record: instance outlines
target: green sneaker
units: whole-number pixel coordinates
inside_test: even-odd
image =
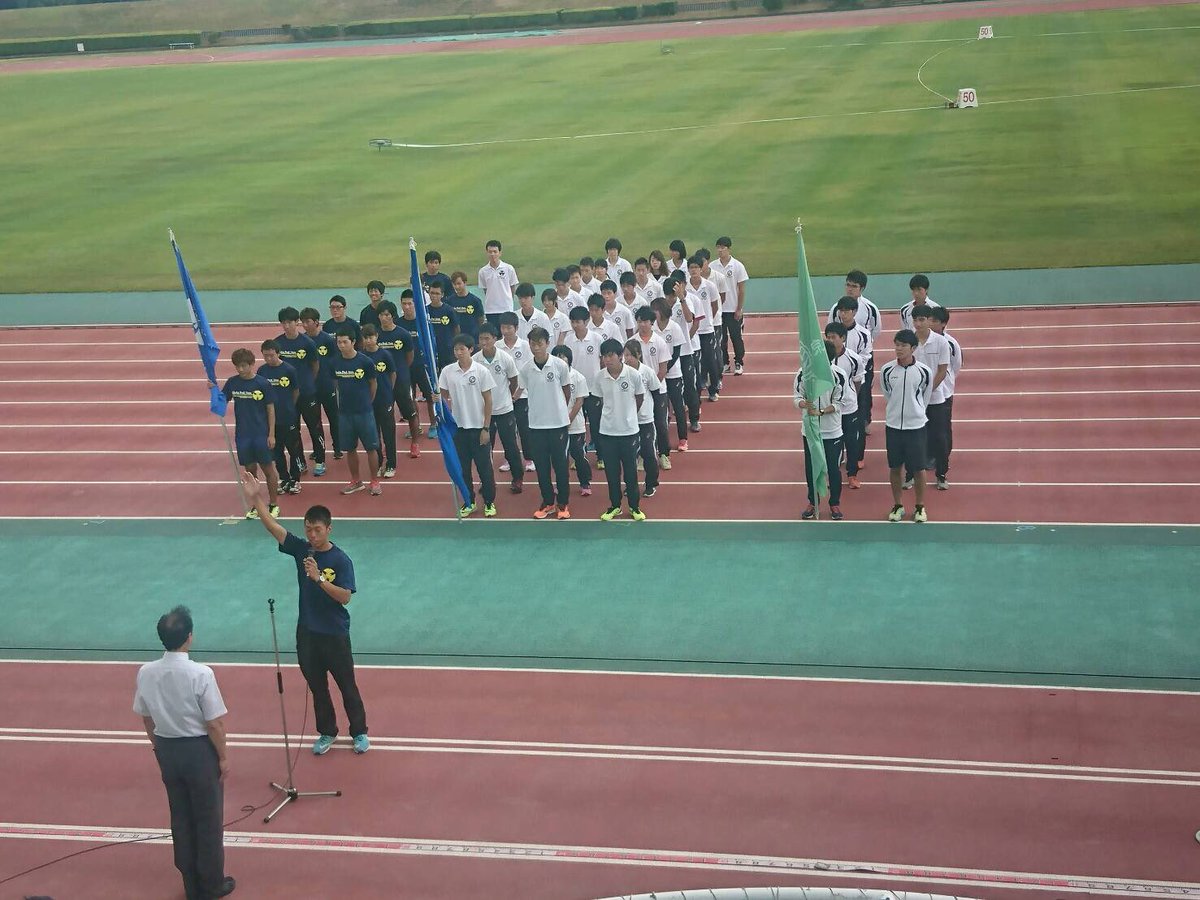
[[[606,521],[611,521],[617,518],[621,515],[621,507],[611,507],[600,515],[601,520]]]
[[[632,508],[630,511],[630,515],[633,521],[645,521],[647,517],[645,513],[638,508]]]
[[[486,504],[483,513],[484,517],[495,517],[497,514],[497,510],[495,504]]]
[[[280,508],[277,504],[273,504],[269,506],[269,514],[274,518],[278,518],[280,515]]]
[[[926,523],[928,520],[928,515],[924,506],[920,505],[915,507],[913,515],[913,521],[916,523]]]
[[[313,745],[312,749],[313,755],[323,755],[328,752],[335,742],[335,736],[320,735]]]
[[[245,514],[245,519],[259,519],[259,514],[256,508],[250,508]]]
[[[460,518],[465,518],[471,516],[474,512],[476,508],[474,504],[464,504],[459,511]]]

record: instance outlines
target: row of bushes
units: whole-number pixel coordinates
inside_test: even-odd
[[[563,9],[558,11],[497,13],[440,17],[435,18],[351,23],[341,27],[341,34],[348,37],[442,34],[469,32],[491,32],[530,28],[541,28],[636,20],[641,18],[674,16],[678,10],[675,0],[639,6],[631,5],[582,9]],[[292,30],[307,32],[301,39],[314,39],[311,28]]]
[[[145,33],[122,35],[87,36],[75,38],[59,38],[0,41],[0,57],[30,56],[35,55],[68,54],[77,52],[76,43],[83,43],[87,51],[107,51],[141,49],[161,49],[172,43],[194,43],[200,46],[203,36],[200,32],[172,33]]]

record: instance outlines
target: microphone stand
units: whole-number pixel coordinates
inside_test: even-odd
[[[293,766],[284,700],[284,692],[275,617],[275,600],[269,597],[268,602],[275,663],[276,682],[278,691],[283,732],[287,778],[286,784],[271,782],[270,786],[284,796],[269,814],[264,817],[264,823],[269,823],[288,804],[304,797],[342,797],[342,791],[301,792],[294,786],[293,775]]]

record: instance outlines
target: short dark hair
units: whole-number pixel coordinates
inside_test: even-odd
[[[571,274],[580,274],[581,270],[579,265],[572,264],[565,267],[568,273],[568,281]]]
[[[689,268],[693,266],[703,268],[705,261],[702,257],[697,254],[695,254],[687,259],[687,265]]]
[[[594,307],[603,309],[605,305],[605,301],[602,295],[598,293],[592,293],[587,299],[587,305],[589,308]]]
[[[711,252],[706,248],[702,247],[696,250],[694,255],[703,259],[707,261],[711,260]]]
[[[268,339],[263,341],[259,349],[264,352],[270,350],[278,353],[280,350],[279,344],[273,339]]]
[[[571,349],[564,345],[557,345],[551,349],[551,355],[564,359],[569,365],[573,363],[573,353]]]
[[[824,329],[824,333],[827,335],[833,334],[839,336],[843,341],[846,339],[848,332],[844,325],[839,322],[829,322]]]
[[[930,286],[929,278],[923,274],[916,274],[909,280],[909,288],[912,289],[923,288],[928,290]]]
[[[157,632],[160,640],[167,651],[176,651],[186,643],[193,630],[193,622],[190,610],[185,606],[180,604],[159,618],[157,625]]]
[[[239,348],[231,353],[231,362],[236,366],[243,363],[253,365],[255,358],[253,353],[249,349],[243,348]]]
[[[411,288],[405,288],[401,293],[401,300],[406,299],[413,299],[414,295]]]
[[[386,314],[388,316],[394,319],[398,317],[398,312],[390,301],[381,304],[376,314],[381,318]],[[370,326],[364,326],[364,329]]]
[[[608,338],[601,343],[600,350],[601,356],[608,355],[616,355],[620,356],[623,352],[623,346],[620,341],[612,338]]]
[[[604,268],[607,272],[608,266],[608,262],[606,257],[602,256],[599,256],[594,259],[593,268],[595,269]]]
[[[336,294],[331,297],[329,301],[329,305],[338,304],[342,305],[344,308],[347,304],[346,299],[341,295]]]
[[[628,271],[621,274],[619,278],[619,285],[636,285],[636,277],[634,273],[630,271]]]
[[[568,314],[569,320],[573,322],[578,321],[587,321],[590,317],[588,310],[583,306],[577,306],[573,307]]]
[[[654,312],[649,305],[639,307],[635,313],[635,320],[640,321],[654,321],[656,317]]]
[[[480,326],[478,330],[480,335],[486,334],[495,338],[499,338],[500,334],[497,326],[490,322],[486,322]]]
[[[549,332],[543,327],[539,326],[534,326],[529,332],[526,339],[530,343],[535,341],[549,342],[550,338]]]
[[[299,316],[300,320],[320,321],[321,315],[319,311],[312,307],[306,307],[300,311]]]
[[[519,320],[516,313],[512,311],[506,311],[499,314],[498,319],[499,325],[510,325],[516,328],[519,324]]]
[[[558,298],[555,288],[546,288],[541,293],[540,298],[543,303],[550,302],[554,303],[557,307]]]
[[[633,264],[635,267],[639,265],[644,265],[649,267],[649,263],[647,258],[645,256],[636,258]]]
[[[363,338],[370,337],[378,337],[378,330],[375,325],[369,323],[361,327],[361,335]]]
[[[424,262],[427,263],[435,261],[440,263],[442,260],[441,254],[436,250],[429,250],[424,255]]]
[[[571,272],[565,267],[558,267],[552,272],[551,280],[556,283],[565,283],[569,281]],[[591,265],[590,260],[588,265]]]
[[[837,301],[836,310],[851,310],[857,312],[859,305],[858,300],[854,298],[846,296],[843,296]]]
[[[489,239],[485,244],[485,250],[494,247],[498,250],[502,250],[502,246],[500,241],[496,239]]]
[[[846,274],[845,281],[859,285],[860,288],[864,288],[867,284],[868,279],[866,274],[860,270],[854,269]]]
[[[283,323],[290,321],[298,321],[301,317],[300,312],[295,307],[288,306],[279,310],[278,317],[278,322]]]
[[[641,361],[643,358],[643,354],[641,344],[636,338],[625,341],[624,351],[631,353]]]
[[[603,291],[608,290],[615,293],[617,291],[618,287],[617,283],[611,279],[606,279],[601,283],[600,290]]]
[[[526,282],[520,282],[515,291],[516,297],[532,297],[536,295],[536,288],[532,283]]]
[[[355,330],[349,326],[343,326],[337,329],[336,334],[336,338],[347,337],[353,343],[356,338]]]
[[[933,314],[932,312],[933,307],[924,304],[914,306],[911,313],[912,320],[915,320],[919,318],[932,318]]]
[[[369,292],[373,290],[378,290],[381,294],[385,293],[386,287],[382,281],[378,280],[371,280],[367,285],[366,290]]]
[[[453,340],[453,346],[464,346],[469,349],[473,349],[475,345],[473,337],[468,334],[457,334]]]
[[[440,293],[444,294],[444,288],[441,282],[437,281],[432,281],[428,284],[423,286],[426,293],[436,289]]]
[[[938,307],[932,307],[930,314],[934,319],[942,323],[948,323],[950,316],[950,311],[946,307],[940,306]]]
[[[455,271],[449,276],[452,283],[460,280],[466,283],[468,279],[468,277],[466,273],[462,271]]]
[[[330,509],[323,505],[313,505],[306,511],[303,521],[310,524],[321,525],[328,527],[332,526],[332,518]]]
[[[621,241],[615,237],[611,237],[606,241],[605,246],[606,253],[610,249],[615,249],[619,252],[623,249]]]
[[[731,238],[727,236],[721,236],[716,239],[715,244],[716,246],[721,247],[731,248],[732,244]]]
[[[595,265],[595,260],[590,256],[582,256],[578,264],[580,267],[584,266],[591,267]]]
[[[913,330],[909,329],[901,329],[894,335],[894,342],[909,344],[914,347],[919,346],[919,339]]]
[[[664,318],[669,319],[672,311],[672,305],[664,298],[656,298],[650,302],[650,308],[655,312],[656,316],[660,315]]]

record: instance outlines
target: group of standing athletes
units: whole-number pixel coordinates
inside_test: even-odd
[[[886,407],[885,435],[887,460],[893,503],[887,520],[899,523],[906,514],[901,492],[914,489],[913,522],[929,521],[925,503],[926,471],[934,471],[937,490],[948,490],[949,459],[953,446],[952,413],[956,378],[963,362],[959,342],[945,330],[951,313],[928,297],[930,281],[920,273],[909,280],[912,300],[899,309],[900,328],[892,338],[896,358],[882,366],[878,377]],[[883,325],[879,308],[862,294],[868,279],[864,272],[854,269],[846,275],[845,294],[830,310],[825,328],[825,348],[831,363],[832,389],[815,397],[806,396],[801,370],[795,377],[793,396],[795,406],[818,418],[828,474],[830,518],[842,520],[841,499],[843,486],[841,467],[845,463],[847,487],[857,490],[872,418],[873,353]],[[801,517],[812,520],[818,516],[810,451],[806,442],[804,449],[808,504]]]

